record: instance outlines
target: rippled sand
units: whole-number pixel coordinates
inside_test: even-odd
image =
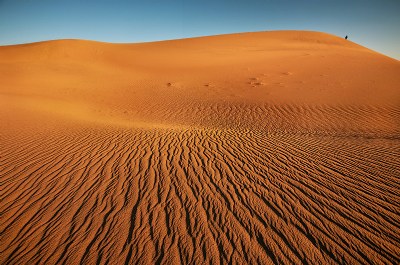
[[[0,47],[0,193],[0,264],[206,264],[273,264],[329,264],[334,263],[363,264],[397,264],[400,259],[400,108],[400,63],[350,42],[327,34],[311,32],[285,31],[227,35],[142,44],[113,44],[68,40]]]

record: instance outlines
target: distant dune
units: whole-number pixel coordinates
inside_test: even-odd
[[[116,44],[77,40],[59,40],[0,47],[0,264],[293,264],[399,264],[400,255],[400,62],[339,37],[323,33],[302,31],[277,31],[223,35],[148,43]]]

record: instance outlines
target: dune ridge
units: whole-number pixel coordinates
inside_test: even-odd
[[[278,31],[236,34],[148,43],[116,44],[77,40],[62,40],[0,47],[0,182],[0,264],[6,264],[227,264],[397,264],[400,259],[400,93],[400,63],[354,43],[325,33],[298,31]]]

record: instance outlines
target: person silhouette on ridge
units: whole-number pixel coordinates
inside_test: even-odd
[[[348,38],[347,34],[345,37],[346,41]]]

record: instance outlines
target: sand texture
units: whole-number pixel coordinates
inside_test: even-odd
[[[0,47],[0,264],[338,264],[400,264],[400,62],[338,37],[323,33],[299,31],[278,31],[225,35],[139,44],[113,44],[79,40],[61,40]]]

